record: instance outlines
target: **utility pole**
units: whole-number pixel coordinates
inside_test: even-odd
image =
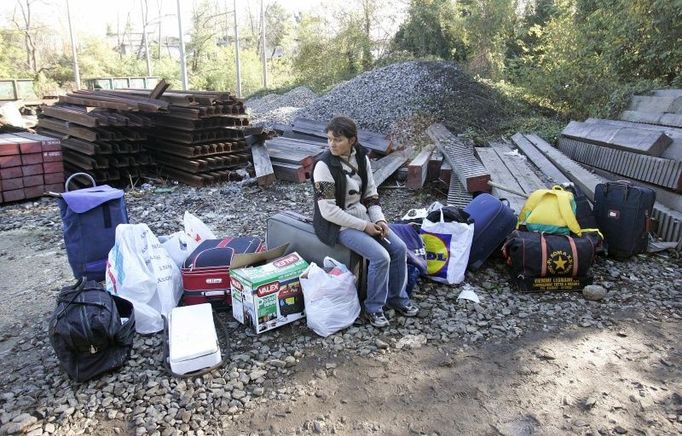
[[[188,90],[188,82],[186,61],[185,54],[185,49],[182,20],[181,4],[181,0],[177,0],[177,11],[179,31],[180,50],[180,54],[182,82],[183,90]]]
[[[235,45],[236,67],[236,94],[238,98],[241,98],[241,83],[240,60],[240,52],[239,37],[238,26],[237,5],[237,1],[233,0],[234,18],[234,31]]]
[[[148,7],[147,0],[141,0],[142,13],[142,17],[143,25],[142,24],[144,46],[145,50],[145,54],[147,71],[147,75],[148,77],[152,76],[152,70],[150,58],[148,42],[147,33],[147,27]]]
[[[77,56],[77,50],[75,36],[73,31],[71,15],[70,10],[69,0],[66,0],[68,21],[72,50],[73,69],[74,73],[74,78],[76,89],[80,89],[80,76],[78,63]]]
[[[267,89],[268,87],[267,62],[266,64],[266,40],[265,33],[266,29],[265,16],[264,0],[261,0],[261,18],[260,16],[261,24],[261,35],[262,57],[263,83],[264,88]]]

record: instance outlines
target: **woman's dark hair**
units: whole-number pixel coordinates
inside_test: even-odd
[[[331,132],[335,136],[343,136],[350,139],[353,138],[357,138],[357,127],[354,121],[347,117],[342,116],[338,116],[330,120],[325,129],[325,132]]]

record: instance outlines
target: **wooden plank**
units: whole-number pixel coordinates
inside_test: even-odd
[[[493,182],[519,192],[525,192],[497,153],[493,147],[476,147],[475,150],[479,158],[489,173],[492,181]],[[492,194],[500,198],[506,198],[509,202],[512,209],[517,213],[520,211],[524,204],[526,199],[518,195],[505,191],[493,186],[492,189]]]
[[[435,145],[431,144],[423,148],[419,154],[408,164],[408,174],[406,184],[407,189],[421,189],[426,181],[428,169],[428,165],[430,161],[431,155],[435,149]]]
[[[536,146],[520,133],[517,133],[512,136],[512,141],[525,156],[546,176],[555,184],[559,184],[570,183],[570,180],[542,153],[538,150]]]
[[[571,121],[562,131],[563,136],[629,152],[643,154],[651,156],[660,156],[667,147],[672,143],[672,139],[663,132],[636,128]]]
[[[306,153],[288,151],[275,148],[271,149],[268,146],[268,152],[270,159],[282,162],[302,165],[304,166],[308,166],[312,165],[314,161],[313,157]]]
[[[360,144],[369,149],[382,154],[387,154],[391,152],[393,148],[391,142],[385,135],[367,130],[358,129],[358,140]],[[326,139],[326,133],[325,128],[327,123],[298,117],[292,122],[292,131],[315,136]]]
[[[443,154],[462,184],[470,193],[479,192],[486,192],[490,190],[488,183],[490,176],[485,167],[478,161],[474,155],[473,148],[463,143],[450,132],[441,123],[436,123],[427,128],[426,132]]]
[[[272,164],[266,146],[261,144],[254,144],[251,148],[252,155],[257,181],[259,186],[264,187],[271,185],[275,180],[275,176]]]
[[[399,153],[392,153],[376,161],[372,161],[372,171],[376,186],[378,187],[406,162],[408,158]]]
[[[278,180],[282,180],[301,183],[305,182],[310,179],[312,171],[312,166],[305,167],[300,165],[277,162],[272,162],[272,166],[276,177]]]
[[[536,175],[530,167],[525,157],[513,152],[497,147],[493,147],[500,159],[507,167],[514,178],[525,194],[530,194],[536,190],[547,188],[546,184]]]
[[[525,138],[531,142],[540,152],[563,172],[569,180],[579,187],[592,202],[594,201],[595,188],[597,184],[606,182],[603,178],[596,176],[582,167],[560,151],[553,147],[538,136],[534,134],[525,134]]]
[[[327,148],[326,144],[314,141],[300,139],[281,137],[274,137],[276,138],[269,139],[265,141],[268,148],[275,147],[295,150],[304,151],[314,156],[326,150]]]
[[[443,162],[444,158],[442,154],[439,150],[434,150],[427,166],[427,180],[431,180],[438,179],[440,173],[440,169]]]

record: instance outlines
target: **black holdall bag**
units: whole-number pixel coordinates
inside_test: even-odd
[[[647,251],[651,220],[656,194],[654,190],[641,186],[637,186],[625,181],[598,183],[595,188],[595,202],[594,213],[599,228],[604,234],[608,255],[612,257],[624,259],[636,254],[643,253]]]
[[[110,294],[95,281],[85,281],[81,280],[76,285],[62,289],[57,300],[57,307],[51,317],[49,327],[49,339],[62,367],[71,378],[79,382],[87,381],[101,374],[122,366],[129,357],[132,349],[135,330],[135,321],[132,303],[120,297]]]
[[[582,237],[563,235],[544,234],[539,232],[531,232],[515,230],[508,237],[503,248],[503,255],[510,267],[511,281],[523,291],[555,291],[578,290],[592,283],[593,279],[590,270],[595,258],[595,251],[601,242],[601,238],[597,233],[585,232]]]

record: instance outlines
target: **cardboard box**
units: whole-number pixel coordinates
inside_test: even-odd
[[[305,317],[302,291],[299,280],[299,275],[308,267],[308,263],[299,255],[295,252],[282,256],[286,249],[286,244],[262,253],[235,256],[230,268],[233,317],[241,323],[252,327],[255,333],[259,334]]]

